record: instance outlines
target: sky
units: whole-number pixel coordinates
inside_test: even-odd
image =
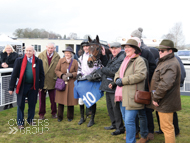
[[[84,35],[89,34],[94,40],[97,34],[101,40],[111,42],[115,41],[119,37],[123,37],[128,38],[133,31],[138,29],[139,27],[143,27],[143,35],[147,38],[157,39],[161,39],[163,35],[167,34],[174,25],[175,23],[182,22],[182,28],[185,39],[185,44],[190,44],[190,26],[189,13],[190,13],[188,0],[126,0],[57,0],[0,0],[0,34],[5,34],[12,37],[15,30],[19,28],[23,29],[28,28],[34,29],[36,28],[40,29],[44,29],[50,32],[54,32],[63,36],[69,36],[70,33],[77,33],[77,36],[81,39],[83,39]]]

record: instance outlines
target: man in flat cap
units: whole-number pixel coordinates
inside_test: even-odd
[[[120,43],[116,42],[112,43],[110,43],[110,49],[112,54],[110,54],[109,60],[106,66],[101,69],[102,75],[102,82],[100,87],[100,91],[101,90],[106,92],[106,97],[107,107],[111,122],[111,126],[107,127],[104,127],[104,129],[109,130],[116,129],[116,131],[111,133],[113,135],[118,135],[124,133],[124,127],[122,119],[122,117],[120,109],[119,102],[116,102],[115,104],[115,95],[116,85],[114,88],[110,89],[108,86],[108,85],[115,80],[113,80],[115,75],[115,74],[118,70],[121,64],[125,57],[124,53],[125,52],[121,51],[121,47]]]

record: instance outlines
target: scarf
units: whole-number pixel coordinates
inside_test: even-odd
[[[123,78],[124,73],[131,58],[135,57],[136,55],[137,54],[133,54],[131,57],[127,57],[127,55],[121,65],[120,72],[119,74],[120,78]],[[116,88],[115,95],[115,101],[117,102],[118,101],[122,101],[122,87],[117,86]]]
[[[27,56],[25,55],[22,62],[21,67],[20,75],[19,76],[19,80],[16,88],[16,92],[18,95],[20,88],[23,78],[27,64]],[[33,79],[33,86],[34,87],[30,88],[36,90],[35,86],[36,78],[35,61],[35,56],[33,55],[32,63],[32,67]]]

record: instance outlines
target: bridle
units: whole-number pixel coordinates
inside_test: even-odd
[[[96,49],[98,48],[98,51],[96,55],[91,54],[93,53],[95,49],[93,50],[89,56],[90,58],[91,56],[92,62],[93,62],[95,66],[101,66],[102,68],[101,59],[100,61],[101,49],[101,44],[90,43],[90,47],[93,45],[98,45],[98,47]],[[96,59],[96,60],[95,61],[95,59]]]

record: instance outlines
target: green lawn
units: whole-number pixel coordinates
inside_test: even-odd
[[[112,136],[110,131],[104,130],[104,127],[110,125],[110,121],[107,110],[106,106],[105,95],[97,104],[97,111],[95,119],[95,125],[91,127],[86,127],[89,121],[89,117],[86,122],[81,125],[77,124],[80,118],[79,105],[75,106],[74,120],[70,122],[67,121],[66,114],[66,109],[65,107],[64,118],[62,122],[57,122],[57,119],[51,119],[51,115],[49,98],[47,98],[46,115],[45,114],[46,119],[42,123],[36,120],[39,125],[33,126],[26,125],[24,130],[19,131],[15,132],[15,128],[17,128],[15,123],[17,111],[17,108],[14,108],[0,112],[0,142],[12,142],[16,143],[31,142],[29,143],[36,142],[40,143],[47,142],[52,142],[75,143],[109,143],[119,143],[126,142],[122,139],[124,136],[124,134],[116,136]],[[182,104],[182,110],[178,112],[179,123],[180,131],[180,135],[176,139],[177,143],[190,143],[190,137],[188,133],[190,132],[190,96],[181,96]],[[164,143],[164,136],[155,134],[155,139],[149,142],[152,143]],[[38,119],[39,104],[37,102],[35,117],[35,119]],[[155,125],[155,130],[158,130],[158,127],[155,113],[153,113]],[[27,118],[27,111],[28,107],[26,103],[25,114],[25,118]],[[11,133],[11,127],[13,131]]]

